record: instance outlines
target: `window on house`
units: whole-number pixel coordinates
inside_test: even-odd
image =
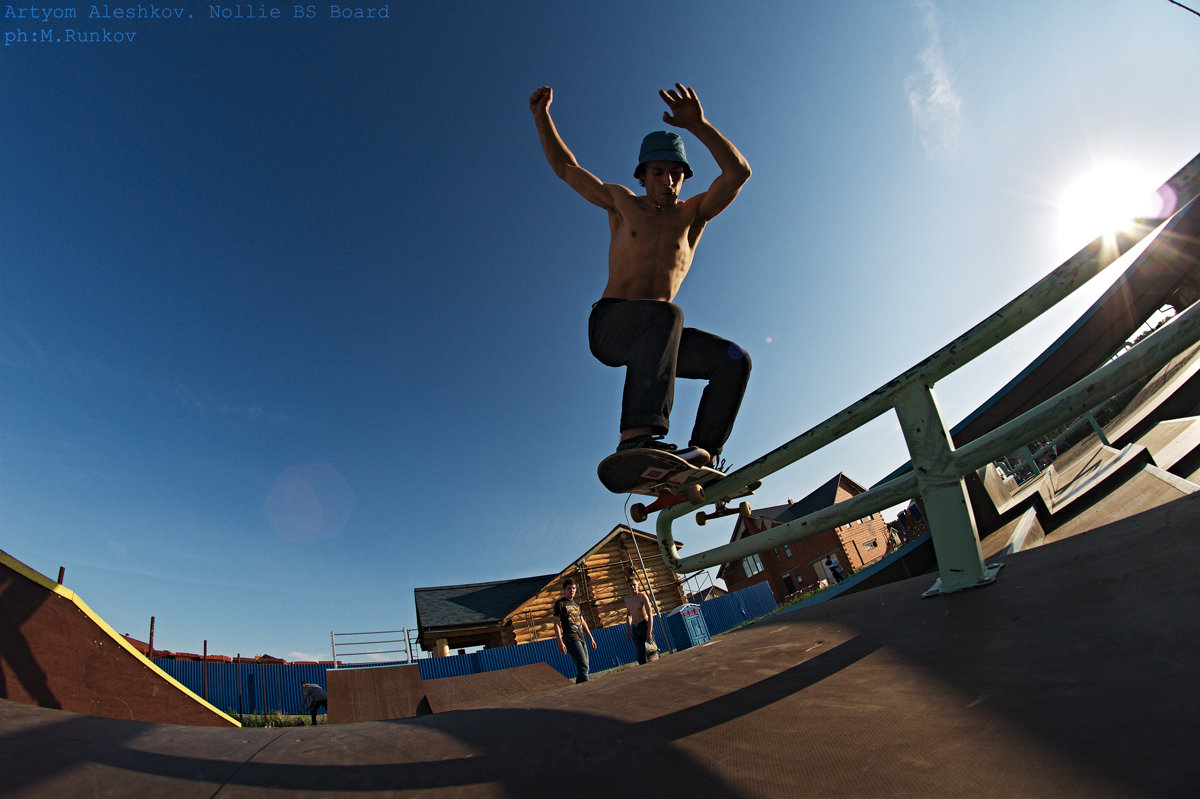
[[[868,550],[872,549],[877,548],[878,545],[877,540],[872,540],[863,544],[863,549]]]
[[[761,562],[759,555],[755,554],[742,559],[741,566],[747,578],[762,571],[764,567]]]
[[[793,554],[791,550],[790,545],[786,544],[783,546],[784,556],[787,558],[791,558]]]

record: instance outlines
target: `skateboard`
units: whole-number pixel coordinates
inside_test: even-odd
[[[600,463],[597,470],[598,476],[603,485],[614,493],[630,493],[656,497],[649,505],[638,503],[630,507],[631,518],[638,523],[645,522],[650,513],[684,502],[700,505],[706,502],[704,487],[725,477],[724,473],[712,468],[692,464],[671,452],[657,449],[630,449],[610,455]],[[727,504],[733,499],[751,494],[759,486],[757,482],[716,501],[716,509],[713,513],[697,512],[697,524],[704,525],[708,520],[735,513],[747,516],[751,513],[749,503],[743,502],[735,509],[728,509]]]

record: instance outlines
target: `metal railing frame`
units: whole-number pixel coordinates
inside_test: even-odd
[[[1168,236],[1187,213],[1200,213],[1200,204],[1192,203],[1200,189],[1200,158],[1198,154],[1159,189],[1160,196],[1175,196],[1174,213],[1160,219],[1138,219],[1129,231],[1097,238],[1033,286],[954,341],[888,383],[789,442],[704,488],[706,497],[725,497],[819,450],[893,409],[896,413],[912,460],[911,470],[850,499],[757,534],[682,558],[670,529],[674,520],[703,506],[685,502],[660,511],[657,521],[658,546],[668,567],[680,574],[720,565],[820,533],[920,496],[923,501],[939,567],[939,578],[925,596],[947,593],[991,583],[1000,566],[985,564],[963,476],[1022,446],[1045,430],[1067,424],[1134,381],[1153,373],[1200,339],[1200,307],[1194,305],[1129,350],[1046,401],[956,450],[932,389],[935,384],[1012,335],[1092,279],[1159,226],[1167,223],[1160,236]]]
[[[412,632],[408,627],[397,630],[340,633],[330,631],[333,668],[341,667],[339,657],[343,658],[387,654],[405,654],[404,661],[414,662]],[[378,649],[346,651],[346,647],[401,644],[405,647],[401,649]],[[351,640],[341,644],[340,654],[338,639],[356,638],[360,636],[395,635],[399,634],[403,637],[372,640]]]

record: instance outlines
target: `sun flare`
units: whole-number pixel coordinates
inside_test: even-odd
[[[1129,225],[1134,218],[1159,217],[1168,212],[1166,206],[1171,202],[1156,191],[1159,181],[1137,167],[1121,163],[1106,163],[1094,167],[1078,179],[1065,191],[1059,204],[1059,240],[1065,246],[1078,247],[1101,235],[1116,233]]]

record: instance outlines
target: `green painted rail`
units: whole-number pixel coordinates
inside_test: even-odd
[[[723,564],[822,532],[921,496],[938,560],[939,578],[927,595],[951,592],[992,582],[999,567],[983,563],[976,525],[962,478],[1050,429],[1070,422],[1133,382],[1154,372],[1200,339],[1200,309],[1195,304],[1139,344],[1041,404],[955,450],[932,389],[935,384],[1024,327],[1093,278],[1165,222],[1159,238],[1172,236],[1177,230],[1200,227],[1200,203],[1193,202],[1200,191],[1200,154],[1158,189],[1161,194],[1175,197],[1172,213],[1164,218],[1139,220],[1115,238],[1100,236],[1040,281],[967,332],[899,376],[789,442],[705,488],[708,498],[728,495],[806,457],[892,410],[897,414],[912,461],[913,469],[858,496],[767,531],[681,558],[671,530],[674,520],[703,506],[686,502],[660,511],[657,523],[658,545],[667,565],[680,574]]]

